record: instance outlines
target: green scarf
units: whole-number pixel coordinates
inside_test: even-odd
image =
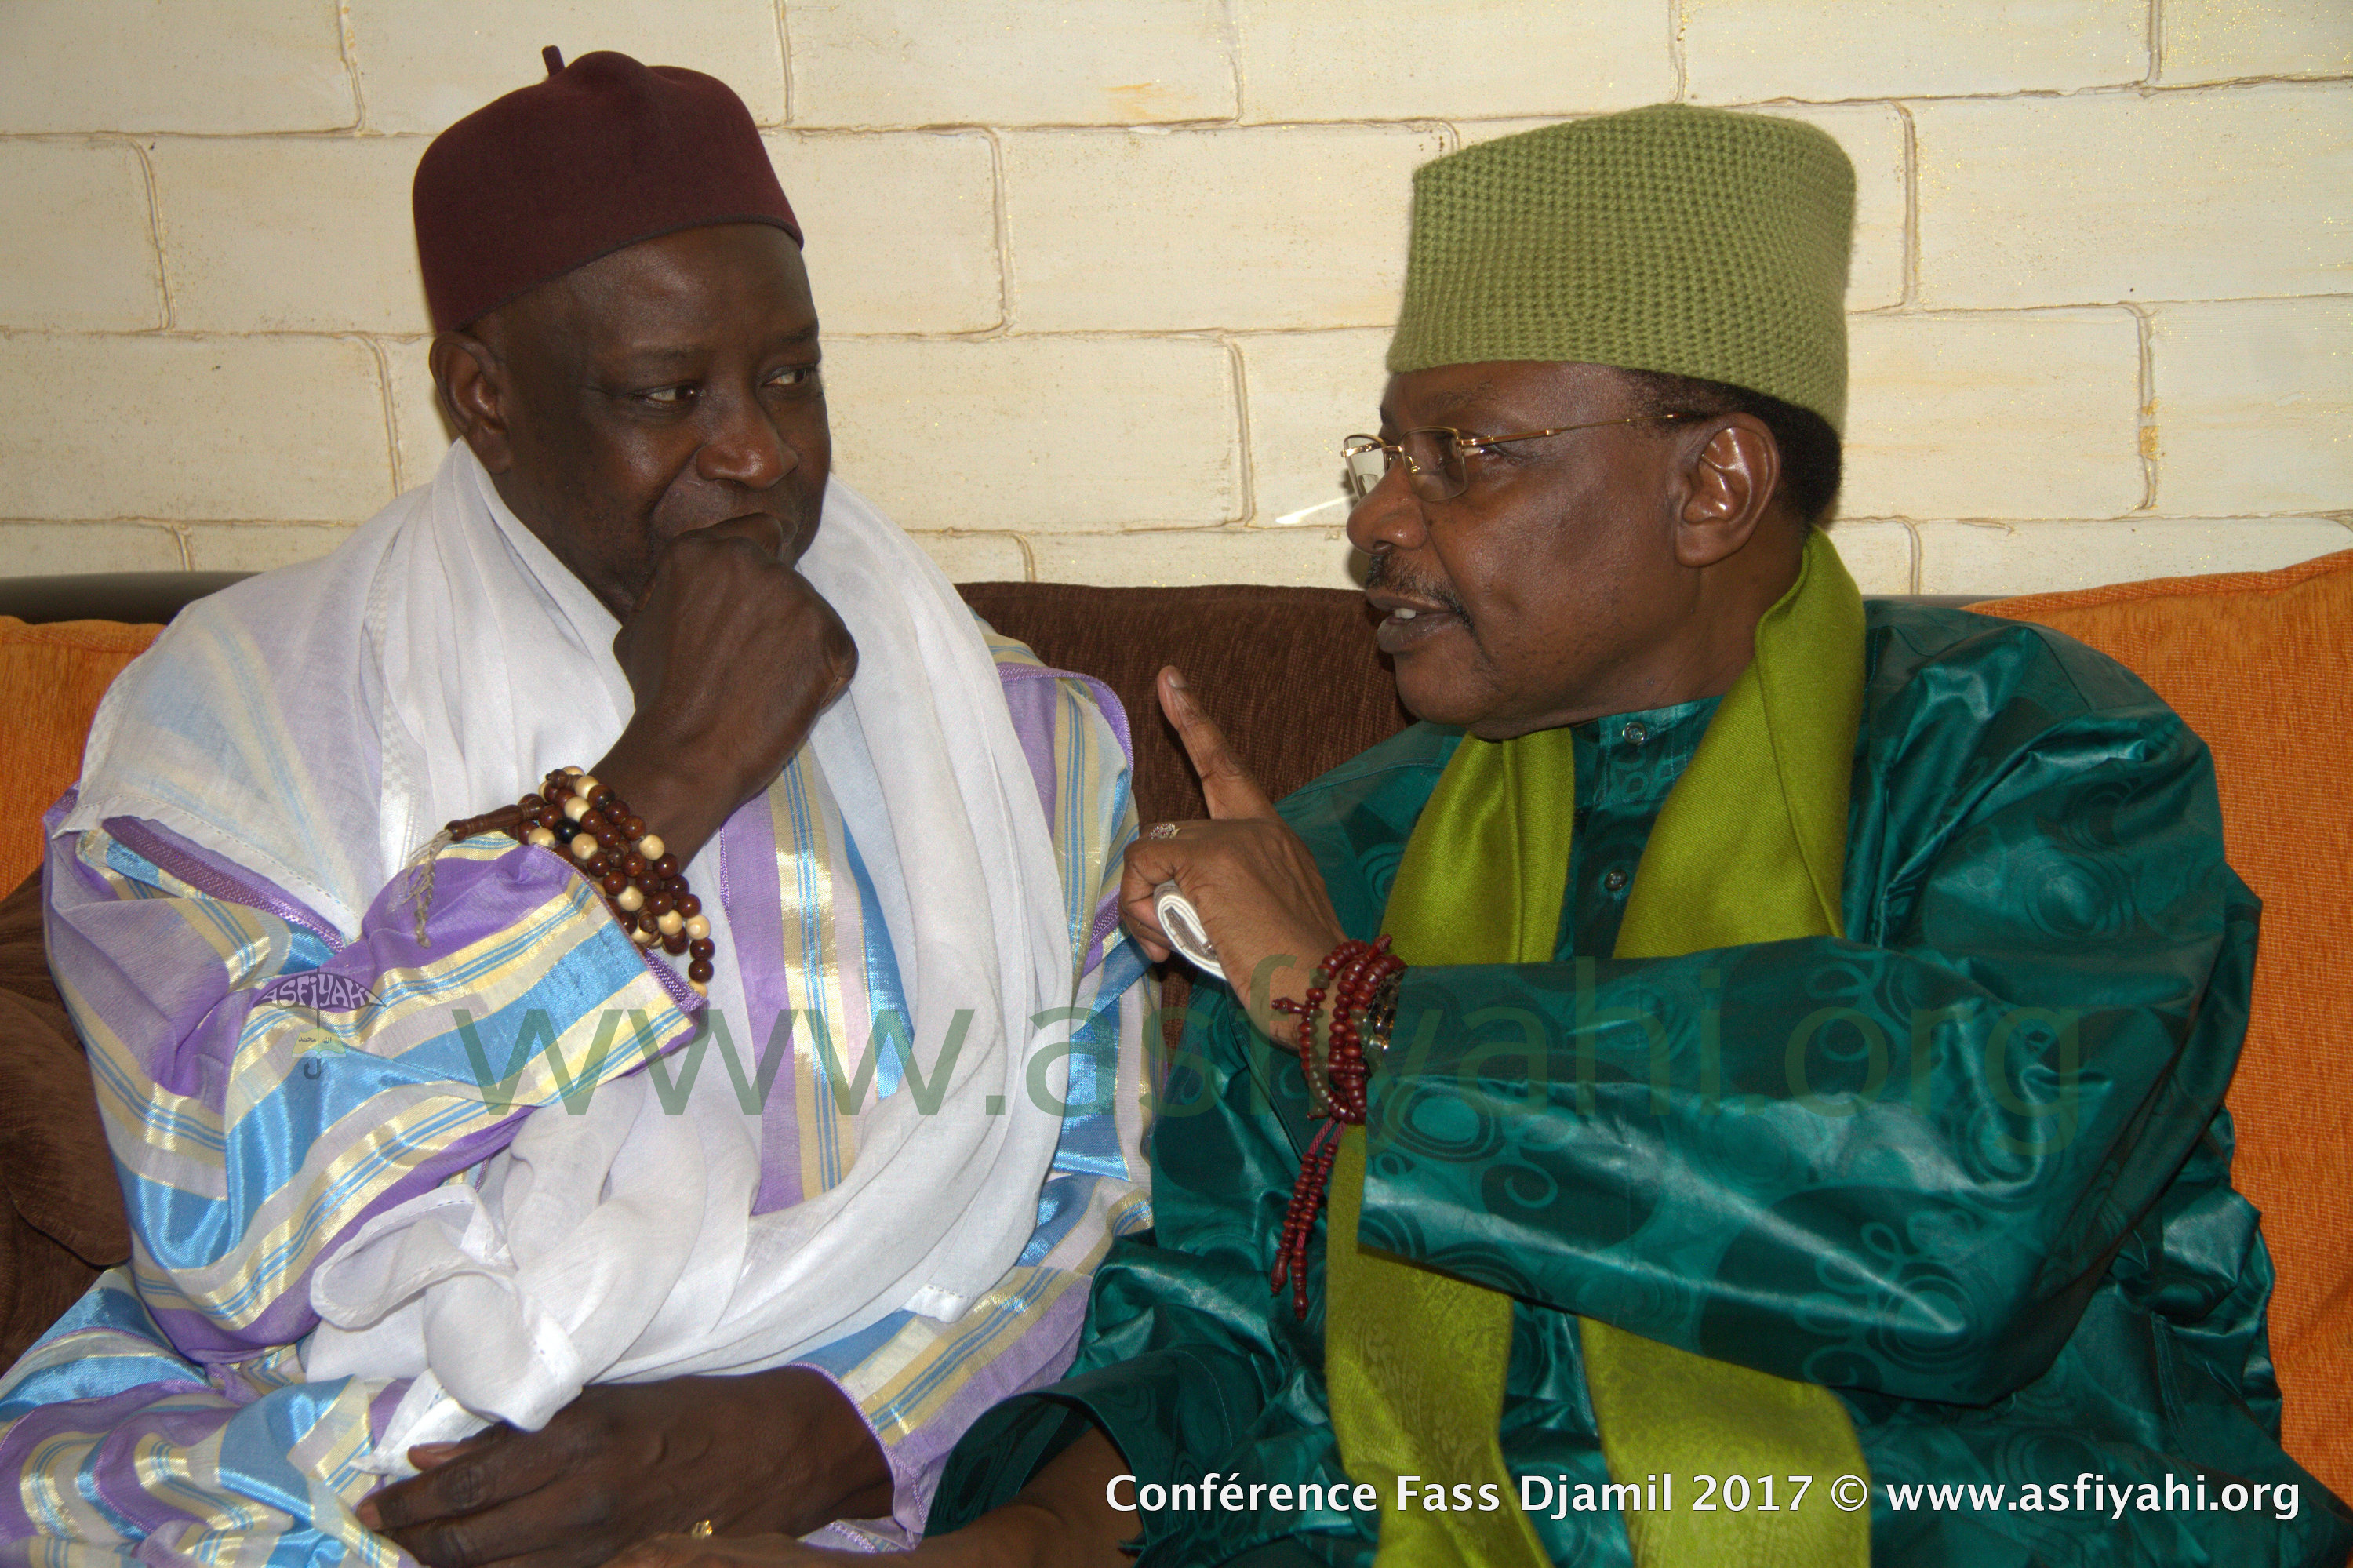
[[[1850,772],[1862,701],[1862,602],[1834,549],[1818,531],[1810,535],[1797,584],[1759,620],[1754,661],[1725,696],[1647,841],[1616,947],[1618,958],[1656,957],[1841,931],[1840,906]],[[1382,1489],[1379,1563],[1493,1568],[1546,1561],[1502,1456],[1498,1434],[1511,1339],[1510,1298],[1355,1245],[1365,1171],[1365,1134],[1350,1129],[1332,1177],[1327,1261],[1326,1372],[1333,1424],[1350,1475]],[[1609,1473],[1621,1483],[1671,1473],[1684,1482],[1682,1510],[1625,1514],[1636,1561],[1643,1567],[1869,1563],[1869,1514],[1811,1505],[1794,1514],[1689,1510],[1691,1475],[1813,1474],[1819,1493],[1838,1474],[1868,1475],[1847,1411],[1830,1390],[1710,1360],[1586,1318],[1578,1321],[1588,1384]],[[1426,965],[1551,961],[1569,866],[1575,792],[1572,736],[1562,727],[1493,744],[1464,738],[1409,840],[1384,918],[1401,957]],[[1495,1513],[1395,1511],[1397,1476],[1496,1484],[1508,1504]]]

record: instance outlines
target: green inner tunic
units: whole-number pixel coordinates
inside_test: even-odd
[[[1607,958],[1656,810],[1705,727],[1707,704],[1600,722],[1578,737],[1577,831],[1555,964],[1419,966],[1407,974],[1390,1060],[1372,1082],[1376,1122],[1398,1130],[1369,1159],[1361,1240],[1515,1298],[1500,1440],[1556,1563],[1625,1563],[1622,1520],[1587,1507],[1609,1480],[1586,1393],[1575,1315],[1839,1393],[1869,1462],[1873,1552],[1909,1564],[2340,1563],[2353,1545],[2353,1515],[2284,1454],[2262,1317],[2272,1277],[2252,1209],[2229,1188],[2230,1124],[2221,1104],[2243,1033],[2258,906],[2224,862],[2211,762],[2202,744],[2127,671],[2047,630],[1882,600],[1867,605],[1865,697],[1851,789],[1840,938],[1809,938],[1641,960]],[[1186,1487],[1141,1516],[1144,1563],[1370,1562],[1377,1511],[1355,1507],[1329,1426],[1322,1368],[1322,1230],[1310,1245],[1311,1312],[1303,1323],[1266,1282],[1298,1156],[1315,1129],[1295,1061],[1258,1036],[1227,991],[1199,983],[1177,1053],[1160,1065],[1151,1234],[1120,1242],[1097,1274],[1078,1361],[1064,1382],[985,1415],[952,1456],[929,1523],[944,1531],[1012,1497],[1038,1467],[1091,1424],[1110,1434],[1142,1484]],[[1457,739],[1419,725],[1283,800],[1352,936],[1376,932],[1404,845]],[[2295,1511],[2075,1510],[2079,1473],[2162,1498],[2167,1479],[2295,1486]],[[2000,1508],[1895,1506],[1895,1489],[1930,1483],[2003,1487]],[[1695,1502],[1695,1478],[1676,1478],[1675,1507]],[[1530,1114],[1482,1117],[1499,1099]]]
[[[1572,726],[1577,786],[1575,831],[1556,952],[1561,959],[1612,953],[1637,866],[1665,798],[1687,768],[1721,699],[1712,697],[1672,706]]]

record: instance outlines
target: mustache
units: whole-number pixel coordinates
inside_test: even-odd
[[[1467,609],[1454,593],[1443,584],[1419,581],[1408,577],[1399,567],[1399,559],[1394,553],[1385,553],[1372,556],[1364,587],[1366,593],[1386,588],[1396,593],[1434,604],[1461,619],[1467,627],[1471,619]]]

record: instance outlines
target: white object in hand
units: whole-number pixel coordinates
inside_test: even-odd
[[[1226,978],[1215,951],[1207,938],[1197,910],[1173,880],[1157,885],[1154,892],[1154,910],[1161,928],[1174,948],[1201,970],[1220,980]]]

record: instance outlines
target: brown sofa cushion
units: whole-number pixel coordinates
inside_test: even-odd
[[[959,585],[960,594],[999,632],[1024,641],[1048,665],[1092,674],[1112,687],[1128,715],[1134,749],[1133,785],[1141,823],[1205,817],[1208,810],[1198,779],[1156,700],[1156,673],[1166,663],[1179,668],[1240,760],[1271,798],[1278,800],[1410,723],[1374,642],[1373,624],[1361,594],[1349,590],[1240,586],[1176,588],[992,583]],[[1181,1035],[1192,970],[1177,960],[1159,968],[1162,1038],[1172,1052]],[[1270,669],[1284,673],[1280,683],[1265,679]]]
[[[1208,814],[1198,783],[1158,705],[1154,682],[1165,663],[1181,668],[1210,716],[1224,729],[1238,757],[1276,800],[1409,724],[1377,649],[1363,597],[1352,590],[1234,586],[1198,588],[1100,588],[1069,585],[990,583],[962,585],[962,596],[998,631],[1026,642],[1048,665],[1092,674],[1111,686],[1127,711],[1135,746],[1134,789],[1142,822],[1199,818]],[[1284,673],[1279,683],[1266,679],[1270,670]]]
[[[0,903],[0,1188],[8,1201],[0,1216],[0,1364],[13,1361],[89,1285],[100,1269],[128,1259],[131,1243],[119,1188],[104,1139],[85,1055],[47,974],[42,933],[39,876],[37,873]]]

